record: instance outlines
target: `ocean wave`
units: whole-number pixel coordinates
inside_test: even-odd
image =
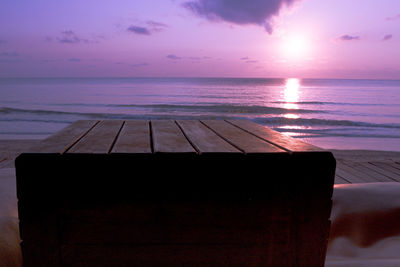
[[[260,114],[282,114],[290,112],[301,113],[325,113],[325,111],[318,110],[302,109],[290,109],[286,108],[274,107],[255,105],[239,105],[231,104],[193,105],[160,104],[142,105],[133,104],[110,104],[107,106],[112,107],[128,108],[133,107],[151,109],[156,111],[169,110],[173,111],[174,110],[188,111],[205,112],[233,113]]]
[[[256,122],[265,125],[281,125],[304,126],[339,126],[358,127],[379,128],[383,128],[400,129],[400,124],[381,124],[364,122],[345,120],[339,120],[319,119],[313,118],[309,119],[301,118],[296,118],[274,117],[268,118],[256,118],[252,120]]]
[[[118,117],[119,114],[115,114],[116,115],[108,113],[85,112],[60,111],[55,110],[37,109],[25,109],[17,108],[1,107],[0,110],[0,114],[10,114],[27,113],[33,115],[73,115],[85,117],[90,118],[105,118],[103,119],[109,118]]]
[[[270,103],[279,104],[287,104],[306,105],[331,105],[350,106],[400,106],[400,104],[389,104],[369,103],[351,103],[339,102],[313,101],[300,101],[296,102],[278,101],[274,101]]]
[[[290,109],[284,108],[253,105],[246,106],[244,105],[229,105],[225,104],[209,105],[186,105],[164,104],[139,105],[137,104],[106,104],[107,107],[142,109],[149,109],[154,112],[167,112],[174,111],[197,112],[226,113],[224,114],[283,114],[291,112],[294,112],[298,114],[313,113],[325,113],[325,111],[304,109]],[[108,117],[114,114],[106,113],[80,112],[64,111],[41,109],[26,109],[6,107],[0,107],[0,114],[21,113],[27,113],[41,115],[82,115],[92,117]],[[115,115],[125,115],[127,114],[121,113]]]

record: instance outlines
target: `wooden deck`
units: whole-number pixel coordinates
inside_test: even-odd
[[[99,266],[239,266],[243,265],[262,266],[324,266],[329,231],[335,166],[332,153],[248,121],[240,120],[169,120],[135,121],[106,120],[102,121],[77,121],[22,153],[16,160],[16,178],[22,253],[26,267],[47,266]]]
[[[371,151],[343,150],[332,150],[333,153],[337,161],[337,166],[335,180],[335,184],[363,183],[378,182],[400,182],[400,152]],[[41,140],[0,140],[0,169],[7,168],[13,168],[15,159],[18,154],[25,151],[29,148],[38,144]],[[145,145],[148,140],[137,140],[137,142],[141,142]],[[125,131],[129,130],[128,127]]]
[[[382,182],[400,182],[400,152],[368,151],[332,151],[337,161],[335,184],[363,183]]]

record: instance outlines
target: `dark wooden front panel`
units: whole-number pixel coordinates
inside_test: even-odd
[[[335,160],[329,152],[297,152],[285,153],[278,147],[277,152],[261,153],[253,147],[261,140],[254,139],[242,147],[246,134],[240,133],[232,143],[222,141],[236,131],[231,123],[215,130],[208,128],[212,123],[160,123],[154,128],[149,125],[152,134],[165,127],[170,132],[190,130],[172,141],[183,143],[183,136],[194,147],[192,152],[185,149],[184,153],[168,152],[168,141],[155,147],[147,142],[147,148],[141,149],[136,153],[126,153],[123,143],[129,144],[129,138],[148,132],[145,125],[137,132],[124,121],[114,127],[113,134],[118,139],[114,142],[115,154],[108,142],[105,149],[112,153],[92,154],[93,149],[86,153],[72,153],[70,148],[66,154],[22,154],[16,162],[21,234],[25,266],[208,266],[212,265],[239,266],[323,266],[329,229],[329,218],[335,166]],[[215,141],[204,142],[194,136],[199,130],[203,135],[218,137]],[[227,151],[218,153],[218,146],[223,147]],[[271,149],[268,144],[262,149]],[[248,153],[239,153],[246,148]]]

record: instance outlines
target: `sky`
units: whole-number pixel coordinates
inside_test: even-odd
[[[394,0],[221,0],[84,0],[0,0],[0,77],[218,77],[335,78],[400,79],[400,0]]]

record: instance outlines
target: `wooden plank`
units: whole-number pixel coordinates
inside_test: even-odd
[[[377,179],[377,177],[382,178],[379,176],[375,176],[371,174],[372,173],[367,170],[369,169],[361,168],[358,167],[357,163],[352,163],[348,161],[338,161],[340,162],[340,166],[347,170],[353,174],[368,182],[377,182],[382,181],[382,179]],[[386,179],[384,180],[385,182],[386,180]]]
[[[155,153],[196,153],[196,151],[186,138],[179,127],[174,121],[170,120],[155,120],[151,121],[151,125],[153,141],[153,147]]]
[[[379,167],[386,169],[386,170],[391,172],[399,176],[400,176],[400,170],[390,165],[392,164],[385,162],[370,162],[373,164]]]
[[[394,168],[398,169],[399,171],[400,169],[400,164],[396,162],[392,161],[393,162],[388,162],[388,164]]]
[[[208,128],[198,121],[190,120],[186,120],[184,121],[179,121],[177,122],[183,131],[186,136],[199,152],[200,153],[240,153],[240,151],[224,140]]]
[[[9,158],[7,158],[7,159],[1,162],[0,163],[0,169],[7,168],[13,168],[14,166],[14,160]]]
[[[283,134],[268,128],[247,120],[228,120],[227,122],[240,128],[262,139],[290,152],[315,151],[324,151],[323,149],[306,143]]]
[[[105,120],[100,122],[90,131],[81,139],[66,152],[69,153],[76,153],[107,154],[110,150],[116,137],[117,137],[118,133],[121,128],[123,121],[115,120]]]
[[[343,178],[347,180],[351,183],[363,183],[366,181],[362,180],[356,176],[352,175],[354,174],[349,173],[342,169],[338,166],[336,168],[336,174]]]
[[[360,172],[367,173],[371,176],[375,178],[377,182],[393,182],[393,179],[389,178],[386,176],[378,172],[373,169],[369,168],[369,165],[371,164],[364,162],[350,162],[346,161],[346,164],[350,164],[354,165],[356,169],[360,171]]]
[[[391,172],[386,171],[386,170],[379,167],[368,162],[369,163],[364,163],[366,167],[375,171],[376,172],[381,174],[389,178],[394,181],[400,181],[400,178],[399,180],[395,178]]]
[[[333,183],[338,184],[348,184],[350,183],[346,180],[337,175],[335,175],[335,182]]]
[[[0,158],[0,163],[8,159],[6,158]]]
[[[400,178],[400,171],[398,169],[394,168],[388,164],[380,162],[370,162],[370,164],[372,164],[382,169],[383,169],[389,173],[390,173],[390,177],[394,179],[399,180]]]
[[[342,162],[341,161],[337,161],[337,168],[339,168],[350,174],[351,174],[356,177],[360,180],[364,182],[376,182],[376,180],[367,175],[364,174],[358,171],[353,168],[348,166]]]
[[[46,153],[63,153],[75,143],[81,139],[88,131],[98,123],[98,121],[88,120],[81,120],[75,122],[53,135],[47,138],[39,143],[28,150],[28,152],[35,153],[45,152]]]
[[[149,121],[126,121],[112,149],[111,153],[152,153],[151,145],[150,128]]]
[[[211,129],[224,139],[242,151],[246,153],[266,153],[287,152],[251,134],[229,123],[224,121],[212,120],[205,120],[201,122]]]

